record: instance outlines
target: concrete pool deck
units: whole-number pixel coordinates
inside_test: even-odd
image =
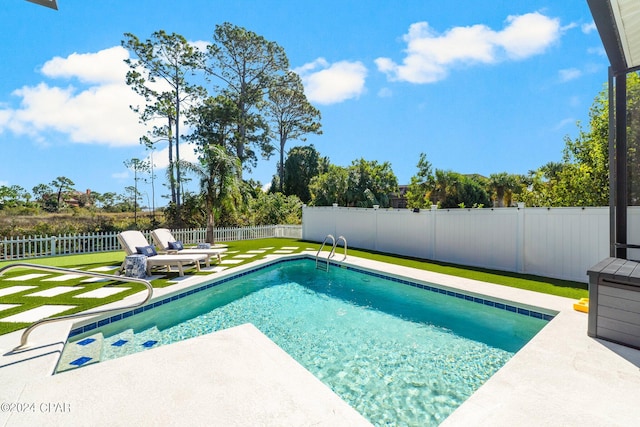
[[[19,342],[19,332],[0,336],[0,405],[14,403],[23,405],[22,410],[5,406],[0,413],[0,425],[185,425],[247,425],[284,426],[315,425],[338,426],[368,425],[368,422],[254,327],[245,325],[50,377],[71,326],[69,322],[42,326],[32,334],[33,349],[19,354],[5,354]],[[500,370],[441,424],[447,426],[563,425],[568,426],[634,425],[640,417],[640,405],[636,402],[640,389],[640,351],[590,338],[586,335],[588,315],[572,310],[574,300],[357,258],[350,256],[346,262],[351,265],[438,284],[452,288],[558,312],[556,317]],[[254,267],[280,257],[272,257],[211,276],[193,276],[171,287],[156,290],[156,297],[206,281]],[[132,303],[136,297],[128,297],[124,304]]]

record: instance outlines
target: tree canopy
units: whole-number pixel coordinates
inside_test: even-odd
[[[169,144],[169,164],[171,193],[172,201],[179,207],[181,203],[180,144],[181,113],[185,103],[194,103],[202,94],[202,87],[191,82],[189,77],[204,66],[204,57],[201,52],[188,43],[184,36],[174,33],[168,34],[163,30],[155,32],[144,42],[132,33],[125,33],[121,45],[134,53],[134,58],[124,60],[130,67],[126,77],[126,82],[137,93],[143,96],[148,104],[143,107],[132,105],[132,109],[140,114],[140,120],[145,123],[158,118],[167,118],[167,126],[155,126],[151,132],[151,138],[143,138],[143,142],[148,143],[156,139],[166,139]],[[175,164],[172,156],[175,148]],[[173,175],[174,164],[175,165],[175,179]],[[175,136],[175,144],[172,143]]]
[[[240,159],[244,169],[251,170],[257,163],[257,156],[253,148],[258,148],[264,157],[269,158],[274,148],[269,139],[269,130],[267,122],[262,113],[265,103],[265,95],[275,79],[285,73],[289,65],[284,49],[277,44],[253,32],[227,22],[216,26],[213,36],[213,42],[207,48],[207,63],[205,71],[219,83],[215,85],[216,91],[232,100],[236,107],[238,114],[236,121],[236,133],[234,141],[234,155]]]
[[[490,207],[491,201],[487,190],[489,180],[478,175],[465,175],[449,170],[436,169],[434,174],[431,163],[427,160],[426,153],[421,153],[417,166],[418,171],[411,179],[406,195],[408,208],[425,208],[435,205],[441,208],[472,207]]]
[[[227,152],[223,146],[215,144],[208,144],[200,148],[199,164],[183,162],[183,166],[198,175],[200,182],[200,191],[204,202],[203,206],[207,220],[206,242],[214,243],[215,216],[225,203],[232,207],[236,205],[235,201],[240,198],[240,185],[238,175],[240,164],[238,158]]]
[[[285,145],[288,141],[297,139],[304,141],[304,135],[311,133],[321,134],[320,111],[311,105],[306,98],[301,80],[297,74],[290,71],[282,76],[274,78],[269,88],[266,110],[274,128],[273,132],[278,143],[276,149],[280,155],[278,166],[279,171],[279,190],[283,192],[285,179],[284,164]]]
[[[418,170],[416,174],[412,176],[405,196],[407,200],[407,208],[427,208],[431,207],[432,203],[429,197],[434,185],[434,178],[431,163],[428,161],[425,153],[420,153],[419,160],[417,166]]]
[[[397,191],[397,179],[392,170],[389,162],[368,161],[362,158],[353,161],[351,165],[346,168],[330,164],[327,171],[312,178],[309,188],[311,195],[311,204],[318,206],[325,206],[337,203],[342,206],[363,207],[370,207],[377,205],[384,207],[389,207],[389,195]]]
[[[313,178],[323,173],[327,172],[329,162],[328,158],[319,156],[320,154],[313,145],[293,147],[288,153],[283,169],[284,173],[283,192],[286,195],[296,195],[304,203],[309,203],[311,200],[310,183]]]
[[[596,96],[589,112],[589,125],[587,130],[578,122],[578,136],[574,139],[565,136],[565,145],[561,162],[551,162],[529,173],[525,180],[522,193],[517,196],[518,200],[525,202],[529,206],[607,206],[609,202],[609,167],[608,144],[609,132],[608,117],[609,103],[607,86]],[[628,159],[629,205],[640,204],[640,124],[637,119],[640,115],[640,78],[637,73],[630,73],[627,77],[627,101],[628,133],[627,139],[628,149]]]
[[[239,160],[241,167],[237,170],[238,178],[242,180],[242,170],[251,171],[257,164],[258,152],[266,159],[276,150],[280,151],[278,170],[280,191],[284,180],[284,150],[288,140],[303,140],[306,133],[320,133],[320,112],[307,101],[300,78],[289,69],[289,63],[283,48],[276,43],[244,28],[226,22],[215,26],[211,42],[203,51],[189,44],[183,36],[175,33],[169,34],[162,30],[152,33],[149,39],[142,41],[135,34],[125,33],[122,45],[133,53],[125,62],[129,65],[126,83],[146,100],[145,106],[130,106],[139,114],[141,122],[152,125],[152,129],[139,139],[145,146],[153,148],[161,140],[169,144],[167,176],[171,191],[172,215],[179,219],[184,216],[173,211],[180,209],[184,181],[189,179],[182,176],[181,168],[186,167],[198,176],[196,169],[187,167],[180,159],[180,138],[194,144],[205,171],[218,174],[221,170],[214,165],[223,153]],[[190,133],[183,136],[180,132],[185,114]],[[188,210],[192,208],[199,198],[190,197]],[[225,180],[220,177],[209,177],[210,180]],[[213,162],[212,167],[207,167],[206,162]]]
[[[344,206],[347,204],[346,195],[348,187],[348,172],[347,168],[330,164],[326,172],[312,178],[309,186],[309,190],[311,195],[311,200],[310,204],[317,206],[330,206],[334,203]]]

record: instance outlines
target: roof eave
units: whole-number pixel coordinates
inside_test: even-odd
[[[625,58],[624,51],[620,39],[620,34],[609,0],[587,0],[592,15],[614,74],[629,71],[629,67]]]
[[[40,5],[56,10],[58,10],[57,1],[58,0],[27,0],[27,1]]]

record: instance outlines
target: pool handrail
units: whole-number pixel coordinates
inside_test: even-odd
[[[329,269],[329,260],[335,256],[335,252],[338,244],[341,240],[343,241],[344,255],[342,261],[346,260],[347,256],[347,242],[345,237],[341,235],[336,240],[332,234],[328,234],[325,238],[321,246],[316,254],[316,269],[320,268],[319,267],[319,261],[321,252],[328,240],[332,240],[332,247],[326,259],[326,266],[325,270],[328,271]]]
[[[148,302],[153,297],[153,288],[149,280],[131,277],[113,275],[90,271],[86,271],[74,269],[25,263],[15,263],[0,268],[0,277],[5,272],[17,268],[26,268],[44,271],[63,273],[72,273],[101,278],[126,282],[140,283],[146,286],[148,293],[144,300],[131,306],[118,307],[87,312],[83,312],[60,316],[41,319],[33,323],[23,331],[21,338],[20,344],[10,352],[16,352],[28,348],[27,343],[30,333],[37,327],[43,324],[76,318],[90,316],[140,307]]]
[[[335,256],[335,251],[338,244],[341,240],[343,241],[344,255],[342,261],[346,260],[347,256],[347,243],[346,238],[342,235],[340,235],[335,241],[331,252],[329,256],[329,258],[333,258],[334,254]]]
[[[332,255],[333,251],[334,250],[336,241],[333,235],[329,234],[325,237],[325,238],[322,244],[318,250],[316,254],[316,270],[320,267],[318,266],[319,256],[322,250],[329,239],[333,240],[332,241],[332,249],[327,257],[326,262],[326,266],[325,270],[328,271],[329,267],[329,260]]]

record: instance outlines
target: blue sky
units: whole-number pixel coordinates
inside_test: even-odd
[[[1,185],[19,185],[30,191],[35,186],[65,175],[81,190],[124,193],[124,186],[133,185],[133,174],[123,166],[124,160],[149,156],[138,141],[145,131],[128,105],[141,103],[124,81],[126,51],[119,46],[126,31],[146,40],[156,30],[179,33],[192,42],[210,42],[216,24],[232,22],[284,47],[292,68],[302,76],[308,98],[321,111],[323,135],[309,136],[306,142],[290,141],[287,147],[311,143],[334,164],[346,166],[358,158],[390,162],[400,184],[408,183],[422,151],[435,168],[487,175],[498,172],[525,173],[548,162],[560,160],[565,136],[576,137],[578,120],[588,127],[588,110],[606,82],[608,62],[585,0],[526,0],[496,1],[456,0],[437,2],[422,0],[326,0],[319,2],[260,0],[134,0],[58,0],[58,12],[23,0],[3,0],[0,9],[0,103]],[[276,169],[276,155],[270,160],[259,160],[257,169],[244,175],[268,184]],[[167,160],[161,146],[153,157],[161,181]],[[159,196],[168,191],[158,184],[156,205],[166,204]],[[185,145],[182,156],[188,156],[193,150]],[[141,191],[151,195],[151,187],[142,185]]]

